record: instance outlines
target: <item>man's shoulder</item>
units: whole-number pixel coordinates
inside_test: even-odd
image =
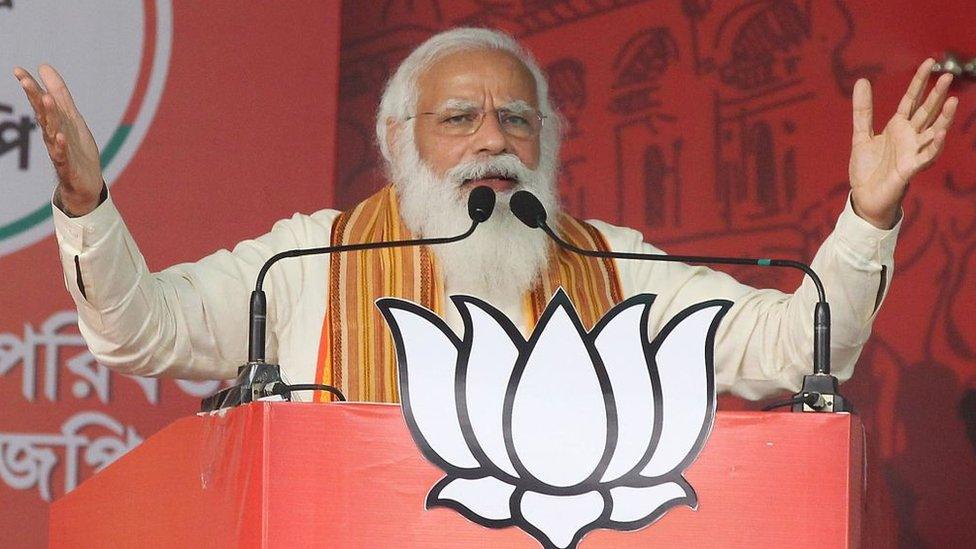
[[[296,242],[303,246],[317,246],[326,245],[330,242],[332,226],[341,212],[334,209],[324,209],[309,213],[296,212],[290,217],[281,219],[274,223],[271,233],[285,232],[290,233]]]
[[[647,248],[654,248],[646,243],[643,235],[640,231],[630,228],[616,225],[597,219],[588,219],[584,221],[597,229],[606,241],[609,248],[614,251],[619,252],[636,252],[655,253],[659,252],[655,247],[652,251]]]
[[[324,226],[331,227],[335,220],[342,212],[338,210],[327,208],[310,213],[296,212],[290,217],[282,219],[275,223],[276,227],[280,225],[285,226],[307,226],[322,227]]]

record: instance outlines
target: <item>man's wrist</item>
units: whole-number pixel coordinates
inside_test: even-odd
[[[868,215],[859,208],[857,203],[852,193],[850,201],[853,212],[861,219],[875,227],[882,230],[889,230],[895,227],[898,223],[901,217],[901,208],[900,204],[894,208],[889,212],[883,212],[879,215]]]
[[[99,196],[94,200],[87,199],[69,198],[60,185],[55,189],[53,200],[54,205],[69,217],[75,218],[84,216],[91,212],[107,200],[107,186],[103,180]]]
[[[900,209],[891,215],[887,215],[882,219],[865,215],[859,212],[855,208],[855,214],[866,222],[878,229],[883,230],[890,230],[894,228],[900,218]]]

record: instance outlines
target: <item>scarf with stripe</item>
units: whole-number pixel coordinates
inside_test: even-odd
[[[327,305],[319,346],[316,382],[331,385],[340,389],[350,401],[399,402],[395,349],[388,329],[374,303],[379,297],[395,297],[408,300],[430,309],[443,318],[445,295],[434,255],[428,247],[410,247],[335,254],[330,257]],[[576,306],[585,327],[590,330],[607,310],[622,300],[619,280],[614,263],[609,259],[586,258],[558,248],[550,250],[549,268],[523,299],[523,307],[531,326],[535,325],[554,292],[561,286]],[[331,245],[400,240],[413,238],[400,217],[395,189],[387,185],[377,193],[339,216],[332,225]],[[607,243],[594,226],[561,213],[554,226],[563,238],[583,249],[608,250]],[[329,401],[329,393],[318,392],[316,401]]]

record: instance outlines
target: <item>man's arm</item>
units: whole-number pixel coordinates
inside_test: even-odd
[[[177,265],[159,273],[151,273],[109,195],[102,179],[98,148],[63,79],[52,66],[42,65],[39,70],[40,82],[19,66],[13,71],[34,110],[58,179],[54,194],[54,222],[67,287],[79,310],[79,327],[99,361],[124,373],[195,378],[229,378],[246,357],[247,299],[261,264],[275,252],[304,245],[316,245],[327,239],[333,213],[323,212],[314,216],[300,216],[278,223],[268,235],[239,244],[232,252],[220,251],[194,264]],[[304,271],[297,262],[290,268],[277,268],[268,275],[270,326],[281,326],[281,318],[300,297]],[[268,340],[270,357],[275,356],[276,337],[272,333]]]
[[[851,195],[834,231],[824,242],[811,265],[823,280],[832,314],[831,356],[833,371],[840,379],[848,378],[870,332],[872,321],[888,289],[893,271],[892,255],[901,218],[901,207],[911,177],[930,166],[942,150],[958,104],[957,98],[947,98],[952,75],[942,75],[922,101],[934,60],[928,59],[919,66],[896,111],[879,134],[874,131],[871,86],[864,78],[856,83],[852,98],[853,114],[852,150],[849,166]],[[813,284],[807,277],[792,296],[772,290],[756,290],[740,284],[727,276],[703,267],[652,263],[622,268],[631,270],[630,289],[657,293],[655,325],[694,302],[713,297],[725,297],[736,302],[719,329],[716,342],[716,380],[719,390],[726,389],[749,398],[759,398],[779,389],[798,390],[802,375],[812,371],[812,310],[817,298]],[[636,234],[618,236],[616,245],[652,253],[656,251]],[[613,229],[604,229],[613,243]]]
[[[152,274],[110,197],[85,216],[70,217],[55,207],[54,219],[66,286],[76,304],[80,328],[93,354],[103,364],[126,374],[203,379],[231,378],[246,359],[247,346],[246,333],[249,296],[261,265],[273,254],[290,248],[327,245],[329,227],[336,212],[324,211],[311,216],[298,215],[276,223],[269,234],[239,243],[232,251],[221,250],[195,263],[180,264]],[[314,261],[326,261],[317,257],[275,267],[268,274],[269,326],[283,326],[301,298],[305,275]],[[274,330],[268,335],[268,356],[273,359],[277,354],[277,339]]]
[[[767,289],[757,289],[740,283],[727,274],[706,267],[666,262],[636,261],[617,261],[618,269],[626,295],[645,292],[657,295],[651,310],[650,327],[652,337],[676,314],[688,306],[710,299],[721,298],[732,300],[734,305],[723,319],[716,336],[716,388],[752,399],[762,398],[783,390],[798,391],[803,375],[812,372],[813,342],[813,310],[818,298],[814,284],[806,277],[793,294]],[[878,229],[857,216],[848,202],[833,231],[818,251],[811,265],[823,280],[832,315],[831,361],[833,373],[844,381],[851,376],[855,363],[870,332],[873,320],[888,289],[893,271],[893,253],[900,224],[889,230]],[[642,240],[639,232],[593,222],[607,238],[613,250],[655,254],[663,252]]]
[[[42,65],[39,70],[40,82],[24,69],[17,67],[14,72],[34,111],[58,179],[53,198],[55,226],[66,283],[79,311],[79,326],[96,357],[103,363],[127,373],[147,375],[165,372],[186,377],[229,377],[234,373],[218,351],[220,346],[214,336],[232,340],[237,338],[216,325],[205,341],[200,341],[198,318],[218,311],[204,311],[200,298],[187,291],[188,281],[177,276],[162,276],[159,284],[150,274],[142,257],[107,194],[101,171],[98,146],[60,74],[50,65]],[[227,284],[227,304],[235,303],[240,284]],[[196,349],[190,343],[195,339]]]
[[[123,373],[137,375],[171,375],[175,377],[220,379],[234,376],[234,356],[227,351],[243,337],[243,329],[234,329],[239,322],[213,322],[213,319],[240,318],[239,303],[245,303],[247,293],[241,277],[223,277],[222,299],[206,299],[210,304],[205,308],[203,291],[199,284],[176,273],[151,274],[137,246],[110,198],[84,216],[70,216],[55,204],[53,215],[66,286],[78,310],[80,329],[91,351],[101,363]]]

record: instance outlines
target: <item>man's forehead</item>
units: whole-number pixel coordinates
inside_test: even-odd
[[[418,83],[421,103],[428,107],[442,106],[450,102],[459,105],[466,101],[475,106],[483,106],[489,95],[494,103],[511,104],[522,102],[531,105],[538,104],[534,77],[522,61],[512,54],[501,50],[467,50],[448,54],[432,63],[420,76]]]

